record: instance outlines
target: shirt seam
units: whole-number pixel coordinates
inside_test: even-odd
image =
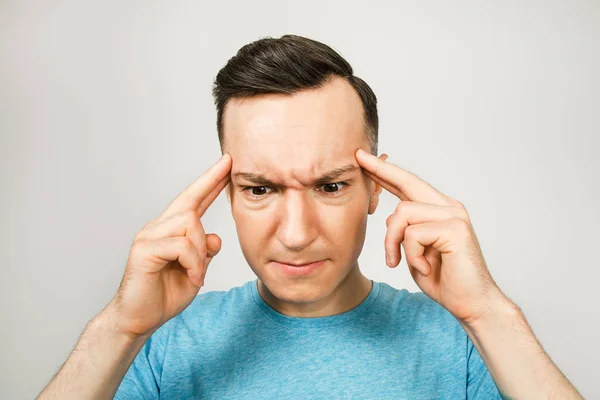
[[[289,331],[308,330],[315,331],[322,331],[327,330],[341,326],[349,323],[364,315],[377,301],[383,290],[384,289],[380,286],[377,292],[372,300],[368,306],[363,310],[351,318],[338,323],[321,327],[301,327],[303,326],[294,327],[285,325],[271,317],[263,308],[256,298],[256,294],[252,288],[250,288],[253,301],[255,305],[266,318],[272,323],[278,327],[284,330]]]

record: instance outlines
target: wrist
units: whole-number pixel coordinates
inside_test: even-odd
[[[101,331],[106,335],[114,340],[118,343],[120,343],[126,346],[133,346],[145,343],[147,339],[151,336],[151,333],[145,334],[136,334],[122,329],[119,323],[118,314],[115,306],[112,301],[107,307],[98,314],[90,321],[89,326],[93,329]]]
[[[513,323],[517,320],[522,319],[522,313],[519,307],[509,299],[502,293],[500,291],[495,295],[490,297],[487,302],[486,311],[477,318],[467,322],[463,321],[461,323],[465,329],[475,334],[495,330],[504,325],[508,322]]]

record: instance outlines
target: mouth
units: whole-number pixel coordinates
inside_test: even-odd
[[[282,272],[287,275],[296,276],[306,276],[312,274],[316,271],[321,267],[322,267],[326,260],[294,262],[290,262],[276,261],[274,260],[270,262],[273,266]]]

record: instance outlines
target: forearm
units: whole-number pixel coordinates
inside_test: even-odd
[[[469,325],[461,323],[477,349],[504,398],[524,399],[549,398],[572,399],[581,399],[582,397],[545,352],[532,331],[520,309],[506,298],[502,298],[496,302],[488,316]]]
[[[50,383],[37,398],[40,399],[112,399],[128,369],[145,342],[147,338],[138,338],[118,332],[115,328],[110,310],[105,310],[89,322],[74,350],[60,370]]]

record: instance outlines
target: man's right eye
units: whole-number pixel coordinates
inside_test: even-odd
[[[243,191],[248,192],[254,197],[261,197],[267,194],[272,190],[270,187],[266,186],[249,186],[243,188]]]

